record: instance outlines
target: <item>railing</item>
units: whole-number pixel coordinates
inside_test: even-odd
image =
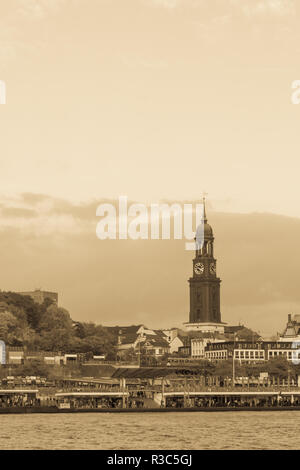
[[[13,389],[20,390],[36,390],[42,385],[38,384],[36,385],[34,384],[0,384],[0,389],[3,390],[15,390]]]
[[[120,367],[118,366],[127,367],[125,366],[133,367],[131,366],[139,367],[139,363],[135,361],[115,361],[95,360],[89,360],[82,363],[84,365],[108,365]]]
[[[252,387],[243,387],[237,386],[239,387],[225,386],[226,387],[208,386],[180,386],[165,386],[165,391],[168,392],[187,392],[185,393],[192,392],[236,392],[237,394],[240,392],[253,392],[268,391],[272,392],[272,391],[276,392],[281,391],[296,391],[300,392],[300,388],[295,386],[272,386],[264,387],[260,386]]]
[[[113,387],[107,387],[103,388],[97,387],[57,387],[58,392],[74,393],[78,392],[79,393],[84,392],[90,393],[95,393],[116,392],[123,392],[124,390],[125,389],[118,387],[120,386],[117,386]]]

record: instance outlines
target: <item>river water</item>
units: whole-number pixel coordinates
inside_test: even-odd
[[[64,414],[0,415],[0,449],[66,449],[129,450],[155,449],[162,450],[240,449],[300,449],[300,411],[238,412],[234,412],[156,413],[126,414],[95,413],[79,414]]]

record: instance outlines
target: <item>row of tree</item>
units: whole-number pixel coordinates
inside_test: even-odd
[[[31,297],[9,292],[0,292],[0,339],[10,346],[26,347],[29,350],[35,351],[37,350],[68,353],[92,353],[96,355],[104,354],[109,358],[115,358],[115,351],[116,339],[113,334],[103,327],[92,323],[76,322],[72,320],[68,311],[59,307],[47,299],[41,304],[35,303]]]

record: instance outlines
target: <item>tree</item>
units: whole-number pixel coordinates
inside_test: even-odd
[[[14,346],[22,345],[23,336],[23,332],[18,324],[18,320],[12,313],[8,312],[0,312],[0,339],[9,345]]]
[[[85,332],[84,325],[80,322],[76,322],[73,324],[73,328],[75,336],[81,339],[83,339],[85,336]]]
[[[83,353],[84,352],[92,352],[96,355],[100,355],[104,353],[105,346],[105,342],[102,337],[94,336],[90,336],[82,340]]]
[[[120,359],[125,362],[129,362],[136,361],[137,357],[136,353],[133,347],[131,347],[131,348],[119,351],[118,352],[117,354],[119,359]]]
[[[51,351],[64,351],[68,350],[70,341],[74,335],[74,332],[72,328],[72,321],[68,312],[64,309],[51,304],[44,313],[39,323],[39,330],[40,334],[39,345],[40,349]]]
[[[38,325],[42,310],[42,306],[34,302],[32,298],[28,296],[24,296],[13,292],[0,292],[0,302],[5,302],[8,306],[8,310],[11,311],[13,306],[17,308],[24,311],[27,323],[31,328],[36,329]]]
[[[47,331],[55,329],[60,328],[66,329],[72,331],[72,321],[68,312],[68,311],[55,305],[50,305],[44,313],[39,323],[39,329],[42,330],[47,330]]]
[[[73,330],[75,335],[73,339],[71,340],[70,347],[76,347],[79,352],[91,352],[97,355],[101,354],[105,354],[108,359],[114,359],[116,352],[116,340],[114,336],[105,328],[100,325],[96,325],[93,323],[80,323],[78,329],[73,327]],[[75,338],[78,334],[81,336],[77,339],[81,340],[76,342]]]
[[[287,377],[290,369],[290,364],[285,357],[279,356],[269,360],[269,361],[265,363],[264,367],[264,371],[269,373],[271,375],[280,376],[278,377],[283,378]]]
[[[67,310],[57,307],[51,300],[47,299],[41,304],[36,304],[30,296],[25,296],[11,292],[0,292],[0,301],[2,313],[0,311],[0,339],[4,340],[8,345],[15,346],[27,346],[28,349],[37,350],[37,349],[54,352],[77,353],[105,354],[108,359],[114,359],[116,352],[116,336],[108,329],[93,323],[73,322]]]

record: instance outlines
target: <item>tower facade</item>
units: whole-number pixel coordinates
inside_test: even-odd
[[[189,322],[185,324],[188,330],[224,332],[224,325],[221,320],[220,303],[220,289],[221,279],[217,277],[216,264],[216,260],[214,257],[214,239],[212,227],[208,224],[207,220],[204,199],[204,210],[201,225],[197,228],[195,256],[193,260],[193,275],[189,278],[190,296],[190,305]]]

